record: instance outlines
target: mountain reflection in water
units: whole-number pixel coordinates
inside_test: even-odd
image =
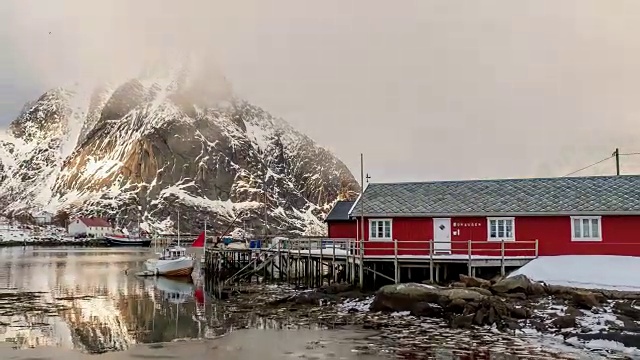
[[[194,338],[211,337],[229,330],[235,325],[225,312],[219,311],[215,305],[204,307],[205,300],[203,291],[190,282],[161,278],[140,279],[132,275],[152,253],[147,249],[65,249],[0,248],[0,341],[10,342],[21,348],[46,345],[74,348],[91,353],[123,350],[136,343],[165,342],[180,338]],[[278,328],[279,324],[253,319],[252,324],[244,324],[260,328]]]

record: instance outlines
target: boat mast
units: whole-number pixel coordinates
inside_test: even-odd
[[[177,232],[178,248],[180,245],[180,213],[178,208],[177,213]]]

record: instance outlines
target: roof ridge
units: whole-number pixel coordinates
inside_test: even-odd
[[[399,185],[422,184],[460,183],[477,182],[502,182],[509,181],[513,182],[538,180],[536,181],[550,180],[573,179],[587,180],[596,179],[621,178],[640,178],[640,174],[625,174],[623,175],[605,175],[583,176],[569,176],[547,177],[537,177],[515,178],[484,179],[470,179],[448,180],[436,180],[414,181],[386,182],[372,182],[367,185]]]

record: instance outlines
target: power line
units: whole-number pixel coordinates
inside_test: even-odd
[[[633,152],[631,153],[621,153],[618,155],[623,156],[631,156],[640,155],[640,152]]]
[[[599,164],[610,159],[614,157],[616,155],[612,155],[608,157],[589,165],[572,172],[566,175],[564,177],[572,175],[587,169]]]

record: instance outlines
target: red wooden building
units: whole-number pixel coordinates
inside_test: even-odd
[[[363,207],[366,231],[364,235],[364,255],[429,255],[432,248],[434,254],[515,256],[552,255],[627,255],[640,256],[640,176],[619,176],[576,177],[395,183],[371,183],[363,194],[350,208],[347,216],[342,216],[340,222],[327,218],[330,237],[361,238],[358,233],[361,211]],[[338,203],[333,210],[342,212],[346,205]]]
[[[349,213],[355,201],[338,201],[325,219],[328,229],[328,238],[336,238],[353,239],[357,238],[356,225],[356,220],[350,217]]]

